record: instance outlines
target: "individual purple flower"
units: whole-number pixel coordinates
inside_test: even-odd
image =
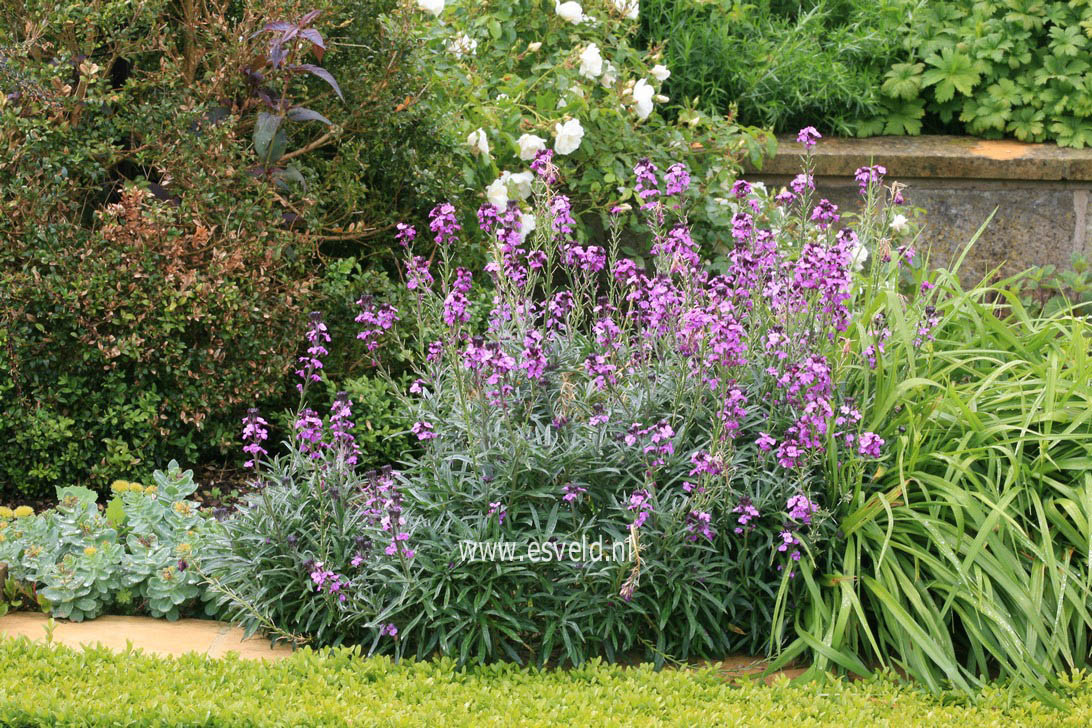
[[[917,334],[914,340],[914,346],[919,347],[928,341],[934,341],[935,339],[933,332],[940,322],[940,316],[938,311],[932,304],[925,307],[922,320],[918,323]]]
[[[791,203],[796,199],[796,195],[787,189],[783,189],[774,198],[777,203],[781,205],[786,205]]]
[[[316,562],[313,566],[310,576],[318,591],[321,591],[328,581],[337,577],[334,572],[325,568],[323,562]]]
[[[364,558],[362,554],[358,553],[353,556],[349,564],[354,567],[358,567],[364,562]]]
[[[733,530],[737,534],[742,534],[746,526],[748,530],[754,526],[749,522],[759,517],[760,513],[754,506],[751,500],[743,496],[732,511],[739,514],[737,521],[739,525]]]
[[[532,250],[527,253],[526,257],[528,268],[531,270],[540,270],[545,267],[547,260],[547,256],[544,250]]]
[[[479,207],[477,214],[480,229],[488,234],[492,234],[499,223],[500,219],[497,207],[490,203],[485,203]]]
[[[417,235],[415,228],[404,223],[400,222],[396,224],[397,233],[395,237],[399,244],[405,248],[409,248]]]
[[[450,327],[454,327],[461,323],[469,322],[470,316],[468,309],[469,301],[466,295],[462,292],[458,290],[452,290],[445,299],[443,305],[442,317],[445,323]]]
[[[569,482],[563,488],[563,500],[566,502],[571,504],[580,498],[582,494],[587,492],[587,489],[575,483]]]
[[[873,432],[865,432],[860,435],[858,439],[858,450],[859,454],[866,457],[877,458],[881,457],[881,449],[886,441]]]
[[[337,393],[331,407],[330,419],[331,447],[336,448],[344,458],[346,464],[352,466],[358,462],[359,448],[351,431],[355,424],[350,420],[352,403],[345,391]]]
[[[552,229],[558,238],[568,238],[573,233],[575,222],[571,210],[571,204],[569,198],[563,195],[555,195],[549,199],[549,208],[551,216],[551,225]]]
[[[786,509],[788,513],[788,517],[793,520],[807,525],[811,523],[811,517],[818,510],[818,506],[812,502],[804,494],[798,494],[790,497],[787,502]]]
[[[788,529],[784,529],[778,534],[781,539],[781,543],[777,547],[777,551],[784,552],[791,546],[795,546],[800,544],[800,542],[793,532]]]
[[[691,463],[693,467],[688,474],[691,476],[706,474],[714,476],[722,474],[724,466],[721,460],[703,451],[697,451],[691,457]]]
[[[692,542],[698,541],[699,535],[709,541],[713,540],[715,533],[711,525],[711,514],[703,511],[697,511],[691,510],[686,517],[686,529],[688,534],[687,538]]]
[[[331,341],[328,331],[320,312],[311,312],[309,319],[309,325],[305,337],[309,344],[306,356],[299,357],[300,369],[296,370],[296,374],[303,379],[303,383],[297,384],[297,388],[301,391],[307,382],[321,382],[321,372],[323,368],[322,357],[329,355],[325,345]]]
[[[434,240],[439,245],[449,244],[457,241],[457,232],[462,229],[455,215],[455,207],[450,203],[445,202],[438,205],[429,212],[430,224],[430,229],[434,234]]]
[[[687,191],[691,181],[689,173],[686,166],[682,163],[675,163],[670,166],[665,175],[665,191],[667,196],[673,196],[680,195]]]
[[[380,637],[389,636],[393,638],[396,638],[398,634],[398,629],[393,623],[389,623],[380,628]]]
[[[821,199],[815,206],[812,211],[810,219],[816,223],[820,230],[826,230],[829,226],[838,222],[841,217],[837,214],[838,206],[825,199]]]
[[[373,297],[369,295],[364,295],[356,303],[363,310],[354,318],[355,322],[363,325],[362,330],[358,333],[356,338],[364,341],[369,352],[375,350],[379,345],[378,338],[396,322],[400,320],[397,309],[389,304],[375,305]]]
[[[419,441],[423,441],[433,439],[437,437],[437,435],[433,430],[433,425],[426,421],[417,421],[411,428],[411,432],[416,435]]]
[[[631,511],[635,511],[636,515],[633,523],[634,527],[639,528],[645,523],[651,510],[651,497],[648,489],[640,489],[633,492],[630,496],[627,509]]]
[[[656,199],[661,193],[657,172],[657,168],[647,157],[638,162],[634,169],[636,178],[635,183],[635,193],[640,201],[642,210],[649,210],[656,207]]]
[[[247,412],[247,417],[243,419],[242,439],[244,443],[243,451],[251,458],[244,463],[244,468],[254,468],[256,459],[269,453],[260,445],[268,438],[267,423],[260,415],[258,408],[250,408]]]
[[[607,357],[597,354],[591,354],[586,358],[584,363],[587,374],[593,378],[594,385],[601,391],[605,390],[608,384],[612,386],[618,382],[615,376],[617,368]]]
[[[810,174],[804,173],[800,173],[791,180],[789,186],[796,195],[802,196],[806,190],[815,190],[814,179]]]
[[[423,289],[430,288],[434,280],[429,270],[430,265],[429,260],[421,256],[415,256],[405,260],[406,275],[406,288],[410,290]]]
[[[539,330],[530,330],[525,336],[523,342],[524,346],[521,356],[520,368],[526,372],[528,378],[532,380],[540,380],[546,370],[547,360],[542,346],[543,336]]]
[[[321,453],[323,437],[323,421],[314,410],[308,407],[303,409],[299,414],[294,424],[300,454],[304,455],[312,459],[317,459],[321,457]]]
[[[503,525],[507,512],[505,506],[500,502],[491,502],[489,505],[489,509],[487,515],[491,516],[496,514],[498,519],[498,525]]]
[[[856,170],[854,176],[859,186],[859,191],[862,196],[866,195],[870,185],[874,185],[882,183],[883,177],[887,172],[886,168],[881,165],[873,165],[875,166],[861,167]]]
[[[557,167],[553,164],[552,160],[554,153],[552,149],[543,149],[536,153],[535,157],[530,165],[530,169],[537,174],[540,179],[547,185],[553,185],[557,183],[559,179]]]
[[[812,149],[816,144],[817,140],[822,138],[820,133],[812,126],[806,126],[799,131],[797,137],[797,142],[803,145],[806,150]]]
[[[759,432],[759,436],[755,443],[762,451],[770,451],[776,444],[776,440],[768,434],[764,432]]]
[[[731,189],[731,195],[738,199],[743,199],[752,193],[752,185],[744,180],[736,180]]]
[[[425,361],[431,363],[438,361],[444,349],[443,341],[437,340],[429,343]]]

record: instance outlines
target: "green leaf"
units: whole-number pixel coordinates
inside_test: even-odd
[[[262,159],[266,159],[271,144],[280,127],[283,117],[279,115],[269,113],[263,111],[258,114],[258,118],[255,124],[253,139],[254,146],[256,154]]]
[[[909,101],[917,96],[922,86],[922,72],[925,66],[920,63],[900,63],[894,65],[885,75],[885,80],[881,88],[884,93],[891,97]]]
[[[922,75],[922,87],[936,86],[935,93],[937,100],[942,103],[952,99],[956,90],[965,95],[970,95],[974,87],[980,81],[980,74],[970,58],[950,48],[943,48],[939,54],[934,53],[924,60],[933,67]]]
[[[126,522],[126,516],[122,500],[118,497],[114,497],[109,502],[105,511],[105,516],[110,525],[116,529],[121,527]]]
[[[914,99],[895,105],[889,105],[884,128],[884,134],[903,134],[915,136],[920,134],[922,126],[920,119],[924,116],[924,101],[920,99]]]

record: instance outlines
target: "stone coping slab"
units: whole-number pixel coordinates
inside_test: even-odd
[[[851,177],[857,168],[871,164],[887,166],[889,179],[914,178],[992,179],[1001,180],[1056,181],[1092,181],[1092,149],[1063,148],[1053,144],[1035,144],[1006,140],[983,140],[970,137],[933,135],[916,137],[886,136],[863,138],[825,138],[819,141],[813,151],[815,166],[814,174],[818,176]],[[800,157],[804,149],[792,136],[779,136],[776,155],[767,159],[760,170],[749,168],[748,173],[796,176],[801,170]]]
[[[293,654],[289,646],[281,645],[271,648],[268,640],[260,637],[244,638],[242,629],[223,622],[199,619],[181,619],[174,622],[146,617],[104,616],[96,619],[78,623],[60,620],[56,621],[52,637],[53,642],[76,648],[98,644],[118,652],[126,650],[129,645],[146,653],[164,657],[178,656],[188,653],[196,653],[215,658],[234,652],[244,659],[278,660]],[[38,641],[46,642],[49,617],[41,613],[17,612],[0,617],[0,637],[15,638],[22,636]]]

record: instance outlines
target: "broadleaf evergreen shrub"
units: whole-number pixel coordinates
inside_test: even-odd
[[[119,472],[146,475],[172,457],[200,461],[224,459],[247,400],[286,403],[302,313],[316,306],[324,289],[345,283],[344,260],[366,261],[381,271],[386,254],[384,231],[440,193],[459,195],[448,139],[428,98],[415,103],[425,85],[401,6],[392,0],[361,3],[321,0],[302,10],[296,3],[185,3],[96,0],[81,4],[11,3],[0,10],[0,257],[0,359],[5,375],[0,380],[0,498],[46,495],[58,484],[85,482],[101,489]],[[340,95],[323,78],[271,64],[270,34],[257,34],[270,21],[297,21],[310,9],[321,11],[309,29],[321,32],[326,53],[308,45],[291,65],[316,67],[336,81]],[[302,119],[279,128],[277,169],[263,167],[254,144],[255,126],[282,98],[302,103],[332,123]]]

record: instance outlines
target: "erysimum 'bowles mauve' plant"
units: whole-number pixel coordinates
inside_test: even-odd
[[[866,274],[855,275],[867,258],[866,245],[852,229],[840,228],[837,208],[823,199],[813,206],[810,168],[775,196],[741,181],[733,188],[734,221],[727,273],[715,275],[703,265],[685,219],[690,174],[680,163],[661,173],[649,159],[637,164],[636,198],[654,242],[652,270],[619,255],[617,226],[606,249],[581,243],[550,149],[533,160],[535,225],[530,233],[518,204],[481,206],[477,225],[496,241],[487,271],[496,292],[484,331],[471,327],[473,273],[450,262],[464,232],[451,204],[436,206],[428,227],[440,261],[435,272],[413,227],[399,226],[417,318],[447,330],[444,339],[417,342],[424,365],[406,398],[423,451],[397,473],[354,474],[352,444],[339,423],[351,405],[343,399],[326,426],[316,413],[302,409],[289,455],[264,466],[265,488],[227,525],[229,558],[218,572],[235,584],[224,591],[255,626],[305,633],[320,642],[367,641],[419,656],[441,651],[465,661],[500,658],[578,663],[595,654],[615,658],[636,651],[657,661],[765,646],[801,596],[798,563],[820,564],[835,529],[826,507],[837,497],[823,471],[833,466],[847,484],[883,452],[884,438],[862,427],[861,405],[847,398],[842,375],[858,354],[845,340],[856,300],[876,284],[893,285],[911,251],[883,249]],[[370,351],[378,346],[399,312],[363,297],[360,336]],[[300,376],[319,378],[328,335],[316,317]],[[259,425],[250,420],[248,454],[264,464]],[[859,172],[874,201],[878,168]],[[878,221],[866,217],[859,230],[878,231]],[[810,149],[816,135],[806,129],[800,138]],[[869,204],[867,216],[890,215]]]

